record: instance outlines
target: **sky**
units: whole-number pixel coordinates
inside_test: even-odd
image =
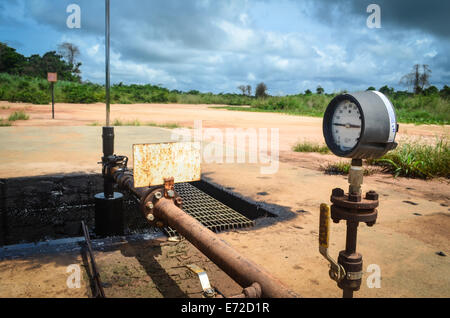
[[[379,87],[386,85],[399,89],[408,89],[399,84],[401,77],[410,72],[415,64],[428,64],[432,72],[431,83],[439,88],[450,83],[450,24],[449,19],[450,1],[432,0],[396,0],[341,0],[118,0],[111,0],[111,83],[144,84],[148,83],[185,91],[194,90],[217,93],[238,93],[238,85],[255,85],[265,82],[271,95],[297,94],[308,89],[314,91],[319,85],[329,92],[366,90],[369,86]],[[26,56],[57,50],[58,43],[71,42],[78,46],[81,52],[79,58],[83,80],[103,84],[105,80],[104,0],[0,0],[0,41],[8,44]],[[66,10],[71,3],[81,7],[81,28],[68,28],[66,22],[69,15]],[[381,28],[369,28],[367,6],[372,3],[378,4],[381,10]]]

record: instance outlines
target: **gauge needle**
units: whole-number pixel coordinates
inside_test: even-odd
[[[360,128],[362,127],[358,125],[346,124],[337,123],[333,124],[336,126],[340,126],[348,128]]]

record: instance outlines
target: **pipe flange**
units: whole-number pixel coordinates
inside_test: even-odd
[[[370,210],[375,209],[379,206],[378,195],[376,192],[372,191],[367,192],[364,198],[359,194],[345,194],[343,190],[339,188],[333,190],[331,197],[331,202],[340,207],[349,209],[360,210]]]
[[[144,216],[151,225],[156,227],[160,227],[160,228],[168,226],[164,221],[154,216],[154,208],[157,202],[163,198],[164,198],[164,193],[165,189],[160,187],[156,188],[149,189],[148,193],[143,196],[140,203],[140,208]],[[173,193],[173,197],[165,199],[173,200],[175,205],[182,209],[183,201],[179,194],[172,189]]]
[[[243,291],[244,296],[245,294],[245,298],[261,298],[262,292],[260,284],[259,284],[256,282],[250,286],[246,288]]]
[[[365,223],[369,226],[373,226],[376,222],[378,213],[377,209],[360,211],[355,212],[348,209],[335,205],[331,205],[331,218],[334,223],[339,223],[340,220],[344,220],[352,222],[361,222]]]

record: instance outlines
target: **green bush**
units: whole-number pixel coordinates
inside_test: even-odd
[[[23,111],[16,111],[9,116],[8,121],[10,122],[20,120],[28,120],[29,118],[29,116]]]
[[[437,177],[441,177],[450,178],[450,145],[447,138],[441,138],[433,145],[409,144],[404,144],[395,150],[388,153],[380,159],[372,160],[369,162],[372,164],[381,166],[385,168],[385,170],[397,176],[401,176],[427,179]]]
[[[306,141],[306,142],[299,143],[297,144],[293,147],[293,151],[298,152],[313,152],[317,153],[326,154],[330,153],[330,152],[329,148],[325,145],[321,145]]]

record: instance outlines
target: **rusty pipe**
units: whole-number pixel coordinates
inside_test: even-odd
[[[153,211],[155,217],[162,220],[171,227],[177,230],[178,233],[184,237],[241,286],[246,288],[257,282],[261,287],[262,297],[267,298],[289,298],[298,296],[273,277],[263,268],[244,257],[225,242],[195,219],[183,211],[174,204],[173,200],[167,199],[163,197],[156,202]]]

